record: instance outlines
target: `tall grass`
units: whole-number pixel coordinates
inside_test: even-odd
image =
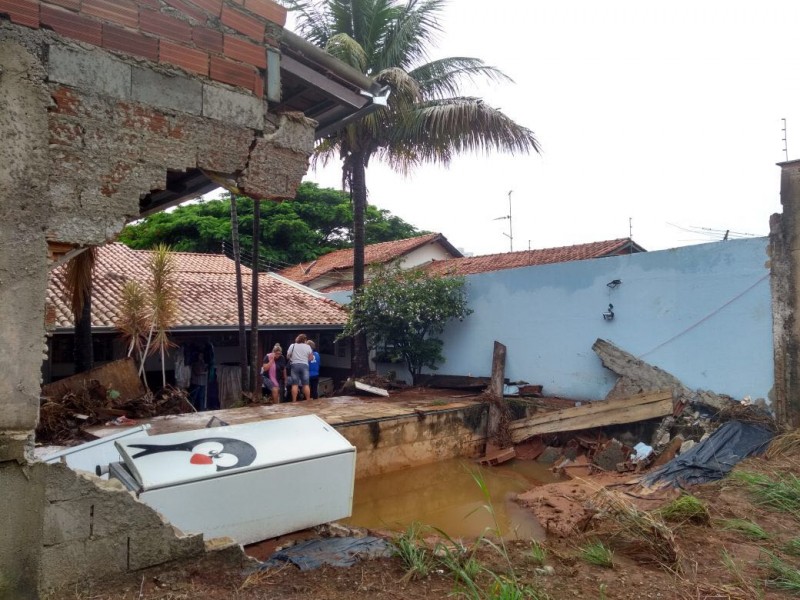
[[[614,562],[614,555],[612,550],[601,541],[594,541],[580,549],[580,557],[586,562],[593,565],[608,568],[613,568]]]
[[[767,540],[770,536],[764,529],[754,522],[747,519],[734,518],[722,520],[720,523],[723,529],[730,531],[738,532],[754,540]]]
[[[405,579],[411,579],[428,577],[435,565],[434,557],[421,538],[424,527],[420,524],[415,522],[410,525],[406,531],[392,540],[394,555],[400,558],[406,570]]]
[[[770,578],[766,581],[770,584],[780,589],[791,591],[795,594],[800,594],[800,570],[786,563],[771,553],[767,553],[768,558],[767,567],[770,573]]]
[[[779,475],[775,474],[771,477],[765,474],[746,471],[737,471],[731,474],[731,479],[744,485],[757,503],[787,513],[800,521],[800,478],[792,474]]]
[[[658,512],[665,520],[682,523],[691,522],[697,524],[708,525],[710,522],[710,515],[706,504],[694,496],[685,493],[678,498],[661,508]]]

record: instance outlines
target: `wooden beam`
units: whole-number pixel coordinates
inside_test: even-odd
[[[567,408],[524,419],[512,421],[509,426],[513,442],[518,443],[536,435],[573,431],[598,427],[636,422],[671,415],[673,408],[672,392],[667,390],[642,394],[623,399],[595,402],[575,407]]]

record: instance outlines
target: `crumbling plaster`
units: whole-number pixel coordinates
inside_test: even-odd
[[[41,590],[101,575],[96,560],[106,560],[106,576],[202,551],[202,540],[182,538],[126,491],[106,489],[63,468],[31,463],[33,433],[38,419],[40,372],[44,351],[45,298],[48,275],[47,242],[94,246],[113,239],[128,220],[138,217],[140,196],[165,187],[168,170],[202,169],[250,196],[269,199],[292,197],[307,167],[314,140],[314,123],[301,115],[277,115],[267,112],[266,102],[249,93],[175,69],[65,40],[51,31],[27,29],[0,20],[0,193],[0,435],[0,500],[4,507],[0,523],[0,598],[38,598]],[[94,509],[108,502],[121,502],[113,516],[99,523]],[[54,499],[52,493],[77,485],[82,491],[75,498]],[[140,519],[154,519],[146,528]]]

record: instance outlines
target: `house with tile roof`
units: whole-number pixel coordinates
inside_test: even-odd
[[[530,266],[560,263],[646,252],[646,250],[630,238],[621,238],[612,240],[567,246],[467,257],[459,257],[443,260],[436,260],[423,266],[425,271],[433,275],[469,275]]]
[[[404,268],[418,267],[434,261],[442,261],[463,257],[462,253],[457,249],[441,233],[431,233],[425,235],[393,241],[367,245],[365,249],[365,265],[387,265],[400,262]],[[345,249],[328,253],[311,262],[298,264],[282,270],[278,274],[288,279],[325,293],[352,290],[353,272],[353,249]]]
[[[213,347],[214,362],[221,367],[231,363],[238,370],[238,316],[234,261],[223,255],[174,252],[176,282],[179,292],[177,314],[170,338],[180,347]],[[322,358],[322,376],[349,371],[349,346],[334,342],[346,319],[346,313],[339,305],[318,292],[274,273],[261,273],[259,279],[259,347],[271,349],[277,341],[285,350],[298,333],[303,332],[316,342]],[[131,249],[119,242],[99,247],[93,278],[92,323],[96,364],[124,357],[126,350],[115,325],[121,315],[121,293],[126,280],[136,280],[144,284],[149,280],[148,262],[152,251]],[[72,345],[74,325],[65,283],[66,265],[52,270],[47,294],[50,350],[44,379],[53,380],[72,374]],[[242,266],[245,307],[251,304],[251,270]],[[160,363],[152,356],[146,364],[148,372],[160,371]],[[168,364],[174,364],[174,355]]]

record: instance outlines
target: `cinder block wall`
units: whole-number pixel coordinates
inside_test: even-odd
[[[197,556],[205,552],[202,534],[184,535],[164,521],[156,512],[140,502],[116,480],[104,481],[94,476],[73,471],[64,465],[36,464],[35,469],[44,473],[45,491],[40,585],[42,589],[59,588],[84,581],[88,578],[112,579],[115,575],[148,567],[172,560]]]

